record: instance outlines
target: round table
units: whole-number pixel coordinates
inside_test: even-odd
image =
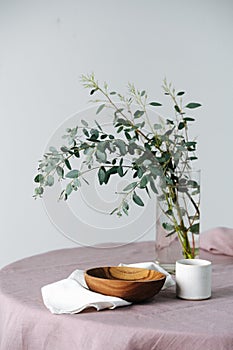
[[[189,301],[176,299],[174,286],[162,291],[150,301],[112,310],[97,311],[90,309],[75,315],[53,315],[45,308],[41,296],[41,287],[45,285],[67,277],[77,268],[83,269],[98,266],[148,261],[152,261],[154,256],[154,242],[141,242],[124,245],[116,248],[107,247],[102,249],[94,248],[77,248],[58,250],[27,258],[9,265],[0,271],[0,350],[78,350],[96,350],[115,349],[120,350],[151,350],[155,349],[184,350],[222,350],[233,349],[233,257],[216,255],[212,255],[203,251],[201,257],[211,260],[213,265],[212,299],[200,301]]]

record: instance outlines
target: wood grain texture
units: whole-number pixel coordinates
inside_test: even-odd
[[[106,295],[119,297],[128,301],[133,302],[139,302],[152,297],[158,293],[161,289],[165,281],[166,277],[165,275],[157,271],[140,268],[130,267],[107,266],[105,267],[101,267],[90,269],[85,272],[85,279],[88,286],[90,290]]]

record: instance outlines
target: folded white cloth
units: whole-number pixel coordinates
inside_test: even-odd
[[[71,314],[78,313],[88,308],[93,307],[98,311],[108,308],[109,309],[113,309],[117,307],[130,305],[131,303],[117,297],[107,296],[90,291],[85,281],[83,270],[76,270],[67,278],[45,286],[41,288],[43,301],[46,307],[54,314]],[[118,266],[129,266],[145,268],[158,271],[164,273],[167,277],[163,289],[171,286],[175,284],[169,273],[158,265],[152,262],[144,262],[146,263],[131,264],[127,265],[122,263]]]

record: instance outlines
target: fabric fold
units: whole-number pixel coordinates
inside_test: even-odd
[[[214,254],[221,254],[226,255],[233,256],[233,229],[228,228],[224,227],[218,227],[204,232],[200,234],[200,248],[204,250],[208,251]]]

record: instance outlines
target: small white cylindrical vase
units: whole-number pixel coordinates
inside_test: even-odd
[[[212,266],[210,261],[199,259],[181,259],[176,262],[176,293],[177,297],[184,299],[193,300],[200,300],[207,299],[211,297],[211,278]]]

